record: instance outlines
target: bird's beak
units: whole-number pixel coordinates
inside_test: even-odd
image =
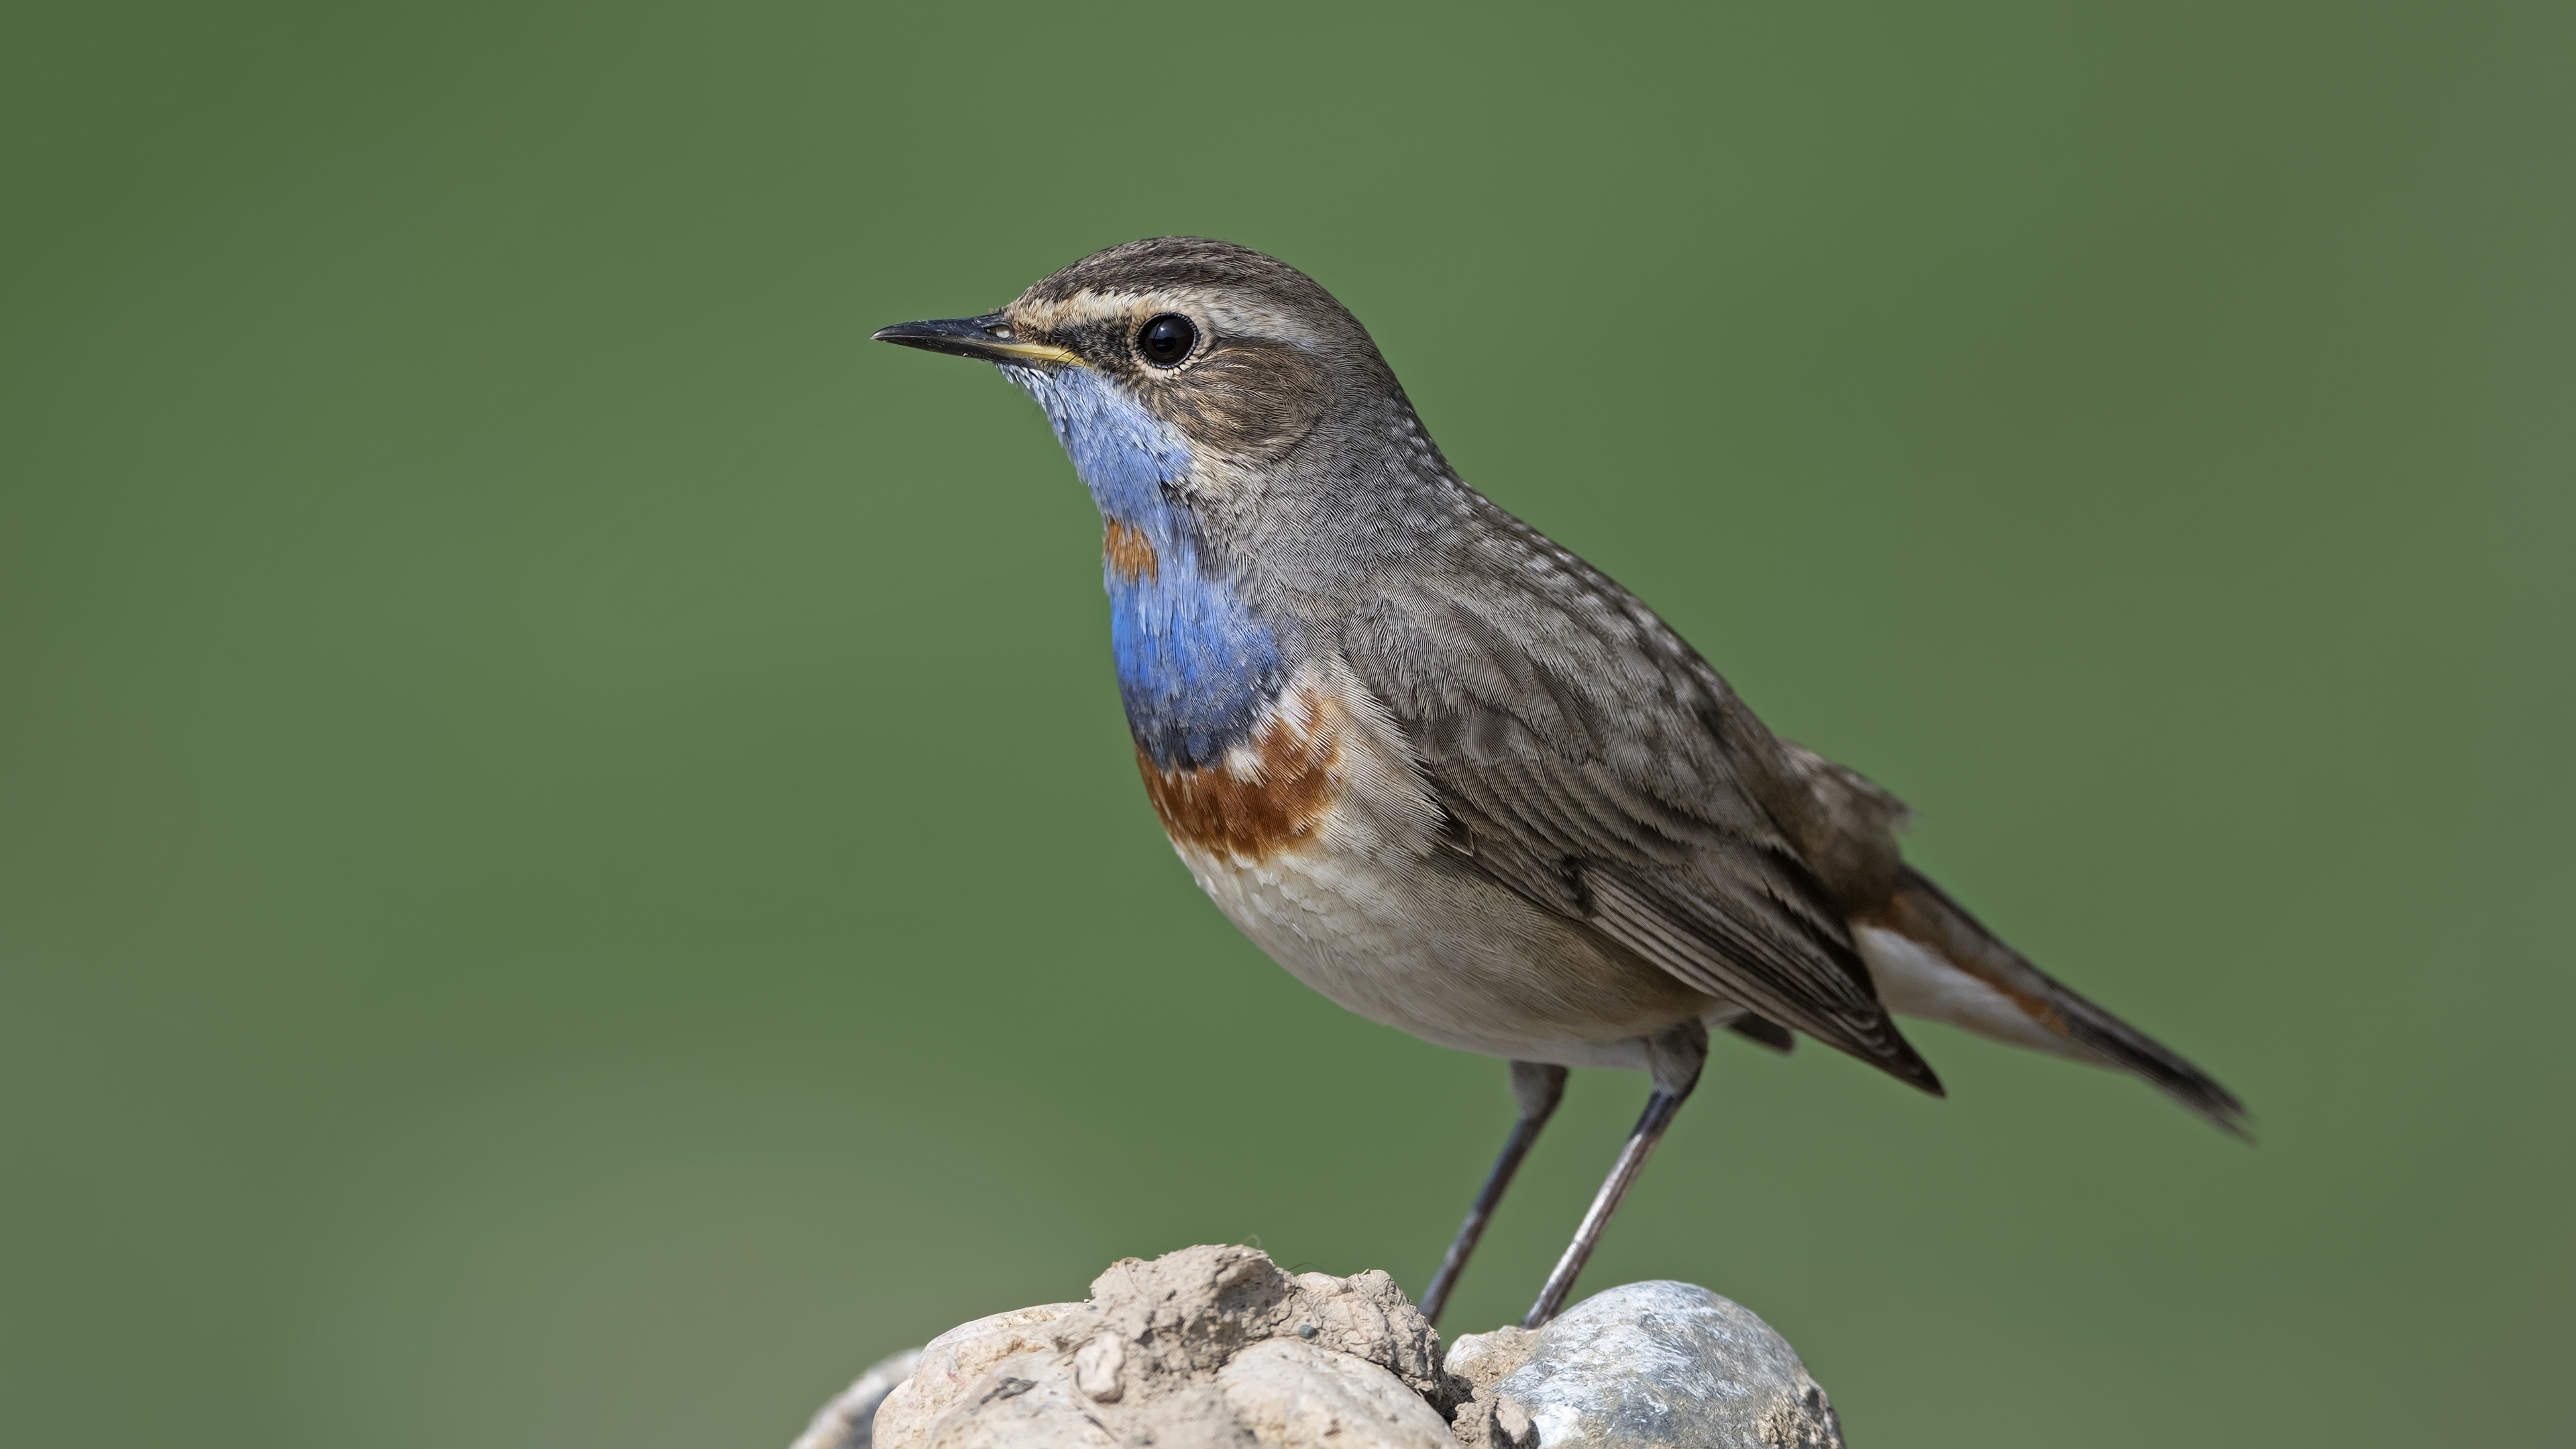
[[[925,350],[998,363],[1026,366],[1036,363],[1082,365],[1082,359],[1072,351],[1051,344],[1019,340],[1001,312],[970,318],[931,320],[898,324],[875,331],[872,339]]]

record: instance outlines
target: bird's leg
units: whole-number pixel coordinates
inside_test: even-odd
[[[1560,1102],[1568,1072],[1563,1066],[1514,1061],[1511,1065],[1511,1085],[1520,1112],[1509,1138],[1420,1303],[1421,1312],[1434,1326],[1491,1216],[1533,1142]]]
[[[1703,1023],[1693,1019],[1646,1040],[1653,1087],[1646,1108],[1621,1150],[1609,1174],[1523,1323],[1523,1328],[1539,1329],[1557,1314],[1609,1221],[1698,1079],[1707,1054],[1707,1033]]]

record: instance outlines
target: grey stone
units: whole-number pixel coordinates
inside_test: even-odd
[[[1831,1404],[1787,1342],[1749,1311],[1706,1288],[1659,1280],[1621,1286],[1589,1297],[1537,1332],[1513,1329],[1462,1337],[1450,1352],[1448,1367],[1474,1389],[1452,1426],[1458,1443],[1477,1449],[1525,1449],[1531,1438],[1548,1449],[1662,1449],[1671,1445],[1704,1449],[1841,1449],[1843,1442]]]

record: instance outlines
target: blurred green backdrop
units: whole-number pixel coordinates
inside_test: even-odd
[[[599,4],[17,4],[0,14],[0,691],[0,1426],[15,1444],[777,1446],[861,1363],[975,1314],[1075,1295],[1114,1256],[1255,1237],[1284,1263],[1424,1281],[1508,1118],[1502,1069],[1344,1016],[1263,960],[1197,896],[1141,800],[1106,664],[1094,516],[1031,404],[983,368],[866,343],[877,324],[988,309],[1075,256],[1143,234],[1202,232],[1261,246],[1311,271],[1369,323],[1463,474],[1654,601],[1779,728],[1876,775],[1920,809],[1912,853],[2040,961],[2191,1054],[2255,1104],[2263,1144],[2241,1149],[2130,1083],[1921,1027],[1953,1097],[1923,1100],[1830,1053],[1726,1050],[1585,1282],[1688,1277],[1746,1301],[1801,1346],[1862,1446],[2531,1443],[2569,1434],[2570,1145],[2571,480],[2576,478],[2574,8],[2506,5],[1897,3],[1574,10]],[[1453,1329],[1518,1314],[1643,1096],[1640,1079],[1585,1073],[1462,1292]]]

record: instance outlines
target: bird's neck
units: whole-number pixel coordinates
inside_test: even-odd
[[[1104,519],[1104,585],[1111,601],[1112,648],[1121,695],[1136,743],[1163,770],[1207,768],[1246,740],[1287,677],[1279,639],[1239,588],[1238,574],[1210,543],[1189,510],[1167,486],[1188,478],[1192,460],[1186,439],[1093,373],[1080,368],[1051,373],[1012,368],[1013,378],[1038,401]]]

